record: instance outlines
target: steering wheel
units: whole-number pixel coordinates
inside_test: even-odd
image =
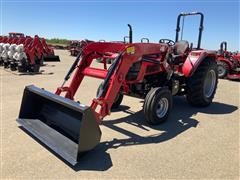
[[[174,46],[175,44],[176,43],[172,40],[168,39],[161,39],[160,38],[159,43],[164,43],[169,45],[170,46]]]

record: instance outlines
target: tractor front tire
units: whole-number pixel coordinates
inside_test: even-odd
[[[119,108],[120,105],[123,99],[123,94],[119,93],[116,97],[114,103],[112,105],[111,109],[115,109]],[[103,84],[104,83],[101,83],[98,88],[97,91],[96,96],[98,96],[100,90]]]
[[[39,66],[44,66],[44,56],[40,56],[42,57],[39,59],[37,64],[41,65]]]
[[[205,107],[209,105],[212,101],[216,92],[218,81],[217,64],[215,60],[211,59],[204,59],[195,72],[187,81],[187,92],[186,96],[188,101],[190,105],[198,107]]]
[[[18,64],[18,72],[24,73],[27,72],[27,63],[26,59],[23,59],[19,61]]]
[[[150,90],[145,98],[143,109],[145,117],[147,123],[151,125],[157,125],[166,121],[169,115],[173,103],[171,91],[167,88],[163,88],[159,87],[158,88],[154,88]]]
[[[16,71],[17,70],[17,66],[16,62],[12,61],[14,62],[10,62],[10,67],[11,71]]]
[[[8,60],[4,60],[3,64],[5,69],[9,68],[9,64]]]
[[[227,75],[229,71],[229,68],[228,64],[222,61],[218,61],[217,63],[218,71],[218,77],[221,78],[225,78]]]

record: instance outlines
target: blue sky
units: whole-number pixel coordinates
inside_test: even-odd
[[[162,38],[175,39],[176,17],[181,12],[186,12],[199,11],[203,12],[205,16],[203,37],[202,40],[202,47],[208,49],[218,49],[221,41],[227,41],[229,49],[234,51],[240,49],[239,30],[239,0],[227,1],[217,0],[177,1],[170,0],[168,1],[155,0],[149,1],[100,1],[82,1],[72,0],[68,1],[50,0],[18,0],[2,0],[1,7],[1,34],[6,34],[11,31],[18,32],[22,32],[28,35],[33,35],[37,34],[43,37],[50,38],[54,38],[81,39],[86,38],[94,40],[104,39],[107,40],[122,40],[124,36],[128,34],[128,29],[126,24],[130,23],[133,27],[134,42],[139,42],[142,37],[148,37],[151,42],[156,42]],[[198,29],[199,17],[190,17],[185,19],[185,25],[183,38],[196,44]]]

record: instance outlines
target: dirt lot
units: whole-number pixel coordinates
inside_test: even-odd
[[[26,85],[33,84],[39,87],[44,87],[46,90],[53,91],[62,83],[63,78],[74,58],[69,56],[68,52],[59,50],[56,53],[60,55],[61,63],[48,63],[48,65],[42,68],[45,71],[40,75],[18,75],[7,72],[0,66],[0,72],[1,84],[0,85],[1,94],[1,179],[14,178],[31,179],[35,178],[64,179],[88,178],[97,179],[115,178],[119,179],[126,178],[136,179],[155,178],[214,178],[235,179],[239,179],[239,122],[240,118],[239,104],[240,106],[239,97],[240,83],[220,79],[216,96],[213,103],[210,107],[201,109],[190,107],[183,97],[178,97],[174,98],[174,105],[171,116],[167,122],[158,126],[150,127],[145,123],[142,111],[142,100],[130,97],[125,97],[122,104],[120,111],[112,112],[111,116],[107,117],[101,128],[103,134],[101,144],[93,151],[83,157],[80,164],[76,167],[72,168],[35,141],[28,135],[19,128],[15,120],[18,115],[23,90]],[[77,94],[77,99],[84,103],[89,104],[91,100],[95,95],[97,87],[100,81],[95,79],[86,78],[83,85]]]

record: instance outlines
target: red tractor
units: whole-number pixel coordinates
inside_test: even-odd
[[[69,47],[70,55],[73,56],[77,56],[77,53],[75,49],[76,49],[79,44],[79,41],[75,40],[71,41],[70,42]]]
[[[145,99],[143,107],[145,118],[148,124],[156,125],[166,121],[171,113],[171,108],[173,103],[172,99],[174,95],[184,95],[189,103],[194,106],[201,107],[205,107],[211,104],[215,94],[218,82],[216,58],[216,52],[200,49],[204,15],[198,11],[193,13],[181,13],[178,17],[176,35],[175,41],[167,39],[162,39],[160,43],[132,43],[132,35],[130,30],[129,43],[106,42],[95,42],[85,46],[79,54],[65,77],[64,82],[61,87],[58,87],[55,93],[52,93],[32,85],[25,87],[19,116],[16,120],[21,126],[47,146],[73,165],[79,162],[81,154],[90,150],[99,144],[101,136],[101,131],[99,127],[104,117],[110,114],[112,109],[116,108],[120,105],[124,95]],[[191,15],[200,15],[200,24],[197,48],[190,47],[188,41],[179,41],[180,21],[181,17],[189,16]],[[96,97],[94,97],[90,106],[88,106],[74,100],[74,97],[85,75],[103,80],[98,89]],[[104,58],[113,59],[113,62],[108,69],[103,69],[91,67],[92,63],[98,58]],[[65,85],[70,76],[74,71],[74,75],[69,84]]]
[[[233,53],[229,51],[227,51],[227,41],[226,43],[225,41],[220,44],[220,49],[217,54],[218,75],[219,78],[223,78],[227,77],[229,79],[236,80],[240,80],[240,54],[238,53]]]

